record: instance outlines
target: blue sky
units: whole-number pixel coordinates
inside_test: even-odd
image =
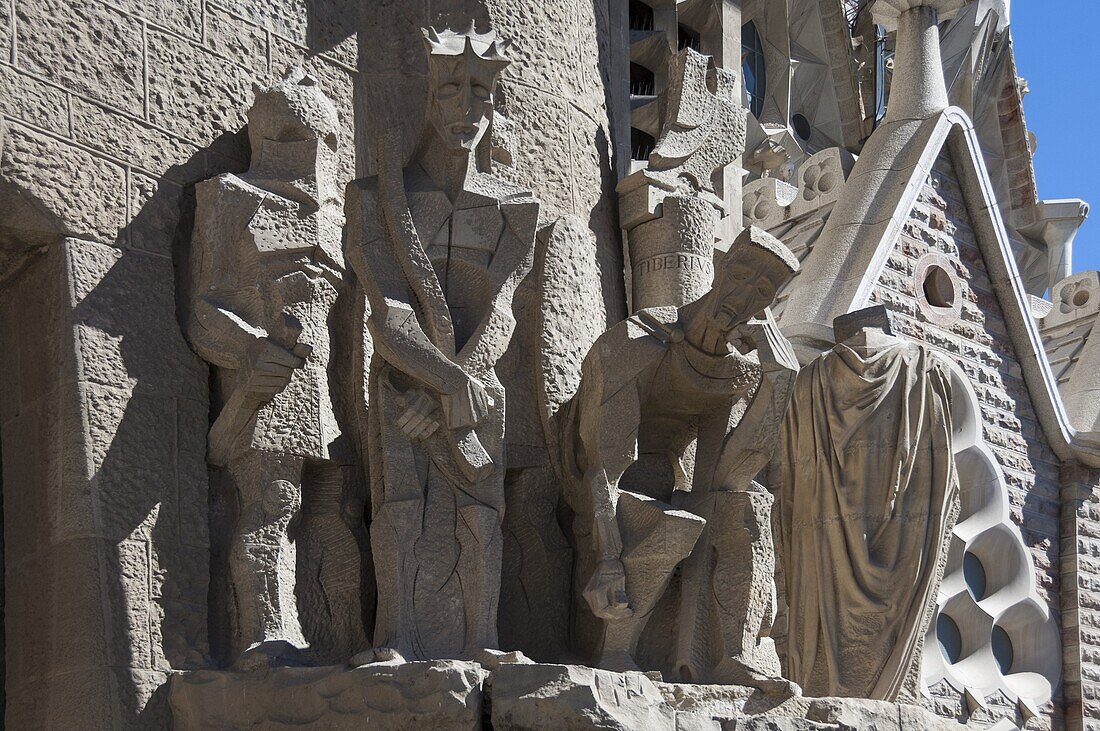
[[[1074,247],[1074,270],[1100,269],[1100,76],[1100,0],[1013,0],[1011,10],[1011,26],[1019,75],[1028,81],[1030,92],[1024,100],[1027,127],[1037,135],[1035,162],[1039,196],[1043,199],[1080,198],[1091,204],[1091,214],[1078,234]]]

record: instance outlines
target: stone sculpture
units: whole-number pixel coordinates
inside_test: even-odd
[[[227,470],[238,500],[227,569],[233,610],[231,652],[238,668],[297,658],[309,642],[316,660],[340,661],[366,644],[362,618],[361,549],[354,530],[362,520],[363,498],[356,493],[352,454],[337,416],[329,381],[335,331],[333,309],[344,287],[341,193],[337,180],[337,112],[312,78],[298,70],[269,88],[259,89],[248,115],[252,160],[249,170],[240,176],[228,174],[198,184],[190,316],[187,333],[195,350],[214,367],[221,406],[209,434],[209,463]],[[303,520],[309,522],[308,540],[296,541],[294,527]]]
[[[853,697],[889,700],[915,696],[921,644],[931,618],[946,555],[946,542],[958,511],[958,486],[952,448],[951,388],[949,367],[925,345],[907,342],[894,335],[886,308],[879,306],[837,318],[833,325],[838,345],[800,372],[783,432],[778,534],[789,608],[786,671],[809,695]]]
[[[497,646],[497,608],[501,573],[505,394],[494,368],[509,345],[514,326],[511,297],[531,265],[539,203],[530,193],[477,169],[474,151],[492,123],[495,79],[509,61],[494,33],[478,34],[472,27],[466,32],[426,30],[431,96],[424,140],[411,163],[403,168],[396,142],[387,135],[378,140],[379,175],[353,182],[348,193],[347,257],[366,291],[371,311],[368,323],[376,351],[370,369],[369,445],[372,502],[371,537],[379,595],[375,632],[376,657],[483,658]]]
[[[798,262],[779,241],[753,228],[742,233],[728,252],[718,255],[718,278],[708,294],[685,306],[643,309],[601,335],[584,361],[580,389],[572,404],[571,435],[562,441],[574,454],[573,483],[566,494],[577,515],[584,600],[603,623],[599,665],[613,669],[635,668],[638,639],[667,587],[673,570],[686,557],[673,643],[665,650],[671,673],[689,680],[756,682],[779,676],[778,659],[762,664],[755,656],[771,615],[771,553],[766,492],[755,498],[752,478],[769,460],[798,362],[766,309],[798,269]],[[676,479],[637,483],[647,494],[619,488],[620,480],[643,452],[665,452]],[[694,475],[683,464],[697,435]],[[699,541],[710,519],[721,525]],[[736,555],[714,555],[736,544]],[[712,599],[720,591],[721,607]]]
[[[726,169],[740,159],[745,139],[745,110],[739,103],[740,91],[736,75],[715,66],[711,58],[686,47],[670,62],[670,80],[661,136],[645,168],[623,179],[618,186],[621,225],[627,233],[630,255],[633,311],[655,306],[678,306],[696,300],[708,290],[714,275],[713,252],[720,235],[720,219],[729,214],[724,199]],[[739,206],[732,212],[740,216]]]

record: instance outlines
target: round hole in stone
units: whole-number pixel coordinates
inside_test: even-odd
[[[927,268],[922,286],[925,298],[930,305],[941,308],[951,308],[955,303],[956,292],[954,283],[949,273],[943,267],[933,264]]]
[[[956,622],[944,613],[940,611],[936,623],[936,635],[940,650],[948,664],[954,664],[960,659],[962,648],[962,638],[960,630]]]
[[[1088,289],[1080,288],[1073,294],[1072,301],[1074,306],[1079,308],[1084,306],[1090,301],[1090,293]]]
[[[963,563],[963,571],[965,582],[969,590],[975,601],[980,601],[985,598],[987,585],[986,573],[982,562],[972,553],[968,551],[964,554]]]
[[[997,662],[1002,674],[1007,675],[1010,673],[1014,660],[1014,648],[1007,632],[999,626],[994,626],[992,632],[992,639],[991,643],[993,655]]]

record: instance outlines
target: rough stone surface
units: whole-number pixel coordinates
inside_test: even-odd
[[[840,3],[451,0],[21,0],[0,3],[0,449],[2,453],[5,728],[168,728],[174,719],[201,727],[507,727],[732,729],[952,728],[923,709],[858,699],[806,699],[779,676],[788,607],[774,589],[770,507],[780,465],[769,462],[796,354],[807,364],[830,347],[832,318],[876,302],[891,310],[901,336],[948,355],[968,402],[955,426],[963,517],[952,534],[936,611],[958,621],[965,662],[912,619],[901,629],[923,638],[924,705],[974,728],[1090,729],[1100,714],[1100,530],[1095,273],[1072,274],[1072,239],[1088,211],[1081,201],[1039,201],[1004,2],[881,0],[848,26]],[[193,303],[207,299],[264,339],[312,346],[290,377],[225,343],[207,344],[189,321]],[[290,74],[331,99],[333,116],[310,142],[294,136],[264,93]],[[776,289],[734,242],[743,217],[783,242],[807,270]],[[874,14],[899,21],[887,119],[876,120]],[[229,412],[239,380],[280,394],[256,406],[264,429],[209,429]],[[736,351],[753,377],[729,409],[730,372],[706,370]],[[779,323],[715,294],[735,268],[738,295],[773,303]],[[302,141],[330,149],[320,168],[267,167],[275,147],[308,164]],[[279,610],[256,637],[242,638],[239,608],[252,603]],[[330,278],[337,297],[271,289]],[[994,626],[1014,645],[1012,665],[997,666]],[[351,180],[353,225],[341,226],[338,198]],[[644,668],[686,683],[568,663]],[[445,361],[464,370],[457,387],[431,370]],[[986,567],[986,597],[971,582],[975,557]],[[241,654],[254,673],[224,671]],[[356,264],[341,273],[342,242]],[[647,351],[603,348],[614,339]],[[331,193],[313,197],[319,173]]]
[[[258,674],[203,671],[172,677],[169,690],[173,724],[176,729],[248,728],[261,729],[306,727],[342,730],[369,728],[384,731],[424,728],[466,730],[481,729],[484,711],[483,683],[488,673],[472,662],[437,661],[405,663],[397,666],[371,665],[349,669],[343,666],[274,669]]]

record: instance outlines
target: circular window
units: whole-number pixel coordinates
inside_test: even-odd
[[[956,292],[954,283],[949,273],[941,266],[933,264],[927,268],[922,286],[926,301],[934,307],[951,308],[955,305]]]
[[[798,113],[792,116],[792,126],[796,134],[804,141],[810,138],[812,131],[811,123],[802,113]]]
[[[947,615],[941,612],[937,617],[936,626],[936,635],[941,652],[949,664],[954,664],[960,659],[962,648],[962,639],[960,630],[956,622]]]
[[[966,584],[975,601],[980,601],[985,598],[987,586],[986,574],[983,564],[973,553],[965,552],[963,562],[963,573]]]
[[[994,626],[992,633],[992,651],[1002,673],[1006,675],[1010,673],[1014,660],[1014,650],[1010,639],[1006,631],[999,626]]]

